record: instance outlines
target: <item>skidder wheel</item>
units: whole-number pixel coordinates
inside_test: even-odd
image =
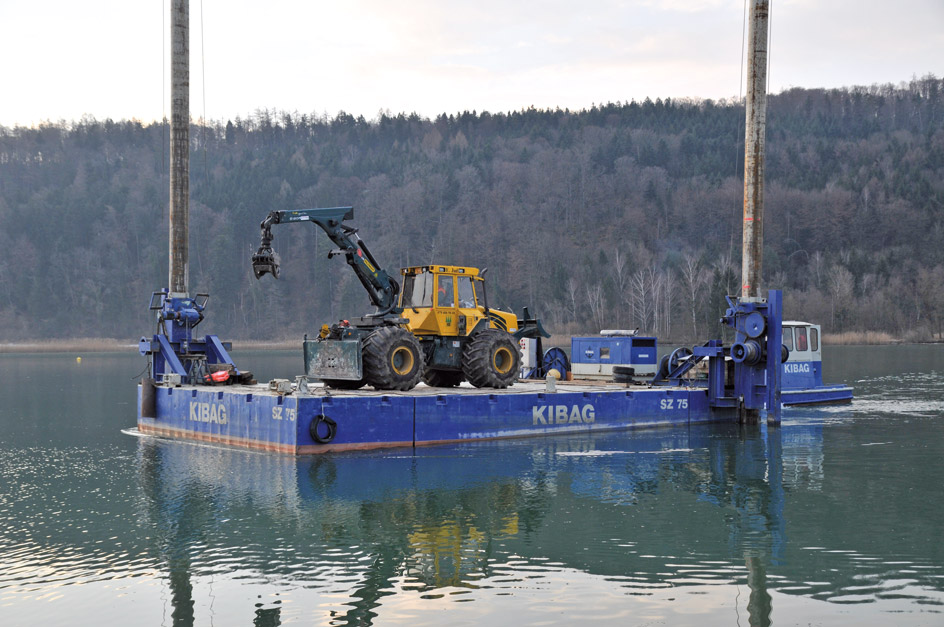
[[[380,390],[411,390],[419,381],[425,368],[420,344],[413,334],[401,327],[393,326],[383,326],[369,334],[363,343],[363,366],[366,383]]]
[[[476,387],[505,388],[514,383],[517,378],[520,367],[520,350],[518,345],[508,333],[495,329],[486,329],[475,334],[463,352],[462,364],[465,377]]]
[[[454,371],[427,369],[423,377],[423,382],[432,387],[455,387],[459,385],[463,379],[463,373],[458,371]]]

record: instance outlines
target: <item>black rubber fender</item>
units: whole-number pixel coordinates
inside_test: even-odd
[[[337,422],[321,413],[313,418],[309,428],[310,434],[313,440],[321,444],[326,444],[331,442],[337,434]],[[322,423],[327,426],[327,434],[321,435],[319,428]]]

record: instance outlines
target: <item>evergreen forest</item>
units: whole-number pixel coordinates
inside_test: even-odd
[[[666,340],[693,341],[717,337],[726,295],[739,293],[743,183],[743,101],[647,100],[596,105],[582,111],[526,109],[504,113],[467,111],[428,119],[415,114],[381,112],[375,118],[260,110],[244,118],[191,124],[190,290],[210,293],[207,320],[197,331],[237,340],[281,340],[316,333],[322,324],[369,313],[368,296],[342,258],[327,259],[332,243],[318,228],[296,224],[274,226],[274,247],[283,260],[280,280],[253,278],[249,257],[259,245],[259,224],[269,210],[352,205],[359,234],[387,271],[396,276],[400,267],[433,263],[487,267],[489,304],[519,311],[527,305],[554,334],[594,333],[603,328],[636,328]],[[904,340],[940,339],[944,325],[944,81],[931,75],[899,84],[826,90],[797,88],[770,96],[768,108],[764,249],[765,287],[785,290],[785,317],[821,323],[828,334],[879,331]],[[154,312],[147,310],[151,293],[168,285],[168,124],[84,119],[0,129],[0,249],[8,252],[0,267],[0,343],[55,338],[106,337],[132,341],[155,330]]]

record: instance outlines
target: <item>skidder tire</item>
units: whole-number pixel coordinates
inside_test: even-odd
[[[514,383],[520,369],[520,348],[511,335],[497,329],[486,329],[474,335],[465,348],[462,360],[463,371],[467,379],[476,387],[505,388]]]
[[[401,327],[393,326],[383,326],[369,334],[363,343],[363,366],[366,383],[379,390],[409,390],[415,387],[423,374],[425,367],[422,350],[418,341],[413,334]]]
[[[423,382],[432,387],[456,387],[463,381],[463,373],[458,371],[454,371],[427,369],[423,377]]]

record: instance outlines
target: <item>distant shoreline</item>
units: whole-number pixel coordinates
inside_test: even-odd
[[[72,339],[16,342],[0,343],[0,354],[43,354],[80,352],[85,353],[108,353],[137,352],[138,348],[137,342],[107,338],[78,338]],[[908,341],[896,338],[884,333],[860,333],[823,334],[823,344],[827,346],[851,345],[939,344],[943,340]],[[232,340],[233,352],[252,351],[301,350],[302,339],[265,341]],[[545,348],[552,346],[567,346],[567,337],[556,335],[544,343]],[[659,343],[668,346],[685,344],[677,342],[668,341]]]
[[[73,339],[0,343],[0,354],[63,353],[79,352],[88,353],[111,353],[132,352],[137,353],[138,343],[124,340],[101,338],[80,338]],[[233,351],[258,350],[292,350],[301,348],[301,339],[275,341],[233,341]]]

